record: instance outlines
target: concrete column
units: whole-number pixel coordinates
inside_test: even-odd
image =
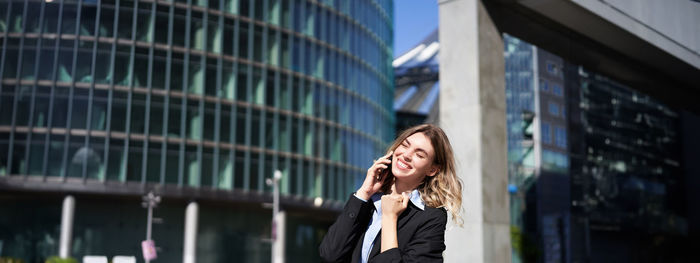
[[[272,248],[274,251],[274,257],[272,263],[285,263],[285,251],[286,215],[286,211],[280,211],[277,213],[275,225],[276,229],[276,234],[274,239]]]
[[[507,189],[507,154],[505,80],[504,50],[502,37],[480,0],[439,0],[440,82],[440,109],[439,124],[446,132],[454,149],[457,165],[457,172],[464,184],[463,195],[463,209],[464,227],[460,228],[451,222],[446,232],[446,243],[445,262],[511,262],[508,194]]]
[[[185,224],[184,238],[183,255],[183,263],[196,263],[196,241],[197,237],[198,215],[198,205],[196,202],[192,202],[186,207]]]
[[[75,206],[75,201],[74,197],[69,195],[64,198],[62,208],[62,214],[60,235],[59,248],[59,258],[67,258],[71,256],[72,238],[73,223]]]

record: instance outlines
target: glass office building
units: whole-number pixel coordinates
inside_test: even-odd
[[[358,184],[371,160],[382,153],[394,136],[392,47],[393,43],[393,2],[389,0],[341,1],[281,0],[159,1],[22,1],[0,1],[0,184],[3,189],[0,210],[12,209],[19,200],[30,206],[49,201],[26,194],[39,191],[49,199],[69,192],[100,200],[80,211],[81,196],[77,197],[76,232],[81,230],[79,218],[88,218],[102,206],[125,201],[97,198],[105,195],[135,199],[149,189],[155,189],[168,200],[202,199],[201,221],[225,226],[224,217],[247,225],[239,214],[267,221],[269,211],[256,208],[268,199],[271,188],[264,183],[274,170],[282,170],[281,190],[283,202],[302,211],[336,211]],[[47,226],[58,222],[12,221],[0,221],[1,256],[34,256],[26,259],[33,263],[54,252],[50,240],[57,239],[55,228]],[[332,220],[332,216],[307,224],[303,212],[287,220],[303,226],[287,232],[301,235],[288,238],[288,255],[293,254],[293,243],[305,243],[315,251],[319,234]],[[104,253],[99,249],[74,248],[75,254]],[[163,206],[175,216],[185,205]],[[92,227],[93,242],[106,228]],[[14,223],[36,230],[26,236]],[[221,240],[215,226],[207,240]],[[262,251],[243,252],[270,260]],[[27,241],[19,245],[8,240],[19,238]],[[226,254],[222,251],[206,250],[209,255]],[[32,216],[16,210],[18,218]],[[44,247],[47,252],[25,252]],[[206,262],[227,262],[217,257]],[[243,227],[230,234],[248,231]],[[308,252],[308,262],[316,255]],[[209,200],[217,206],[206,207]],[[263,237],[250,235],[259,242]],[[153,238],[158,242],[156,226]],[[173,229],[181,230],[175,221]],[[172,241],[174,247],[183,245]],[[172,254],[182,253],[174,248]]]
[[[513,246],[513,262],[600,262],[613,260],[620,262],[646,262],[670,259],[683,263],[690,255],[685,248],[692,243],[689,230],[693,198],[688,193],[693,186],[685,185],[688,178],[683,176],[683,134],[682,123],[678,109],[604,75],[587,69],[508,34],[504,34],[504,44],[508,149],[511,230]]]

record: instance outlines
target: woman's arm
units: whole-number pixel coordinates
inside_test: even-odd
[[[339,216],[334,224],[330,227],[319,248],[320,256],[324,262],[348,262],[352,255],[353,249],[356,245],[359,239],[364,233],[368,225],[372,215],[372,209],[373,205],[368,201],[372,195],[381,189],[383,182],[379,176],[382,170],[388,169],[391,162],[389,158],[393,151],[389,151],[386,155],[381,157],[374,162],[372,166],[368,168],[365,180],[360,188],[355,194],[351,195],[344,208],[343,213]]]
[[[353,250],[368,224],[371,218],[372,210],[370,203],[359,199],[355,196],[351,195],[342,212],[324,237],[319,248],[320,255],[323,262],[349,262],[352,255]]]

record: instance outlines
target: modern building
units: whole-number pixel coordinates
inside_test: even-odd
[[[697,210],[686,205],[694,200],[685,194],[686,188],[682,168],[681,131],[678,111],[654,98],[579,65],[573,64],[536,46],[506,34],[504,38],[505,46],[509,168],[511,221],[518,244],[512,259],[517,262],[541,261],[546,262],[596,262],[609,260],[638,262],[644,259],[660,259],[689,260],[690,255],[682,250],[691,242],[693,236],[688,230],[688,211]],[[634,256],[627,251],[638,251]]]
[[[439,86],[439,53],[438,30],[436,29],[412,49],[394,59],[393,63],[395,84],[394,109],[396,113],[396,130],[401,131],[412,126],[423,123],[429,123],[438,124],[439,110],[438,104]]]
[[[447,236],[446,260],[474,262],[693,262],[693,251],[699,248],[700,210],[694,206],[700,199],[695,189],[700,185],[697,174],[698,141],[695,134],[700,133],[700,110],[691,101],[700,97],[697,85],[700,68],[697,43],[678,31],[693,36],[691,26],[677,31],[640,11],[656,3],[628,4],[617,1],[455,1],[440,1],[440,42],[423,41],[410,51],[394,59],[396,90],[397,124],[415,121],[437,122],[448,132],[458,159],[458,170],[467,188],[464,193],[465,228],[452,227]],[[413,83],[430,83],[432,75],[439,75],[440,91],[436,117],[418,113],[406,107],[397,107],[404,97],[413,102],[399,105],[419,105],[421,86]],[[696,21],[700,13],[700,4],[675,2],[659,11],[669,21]],[[626,41],[624,48],[610,39]],[[439,49],[438,54],[430,53],[429,46]],[[638,26],[629,27],[630,16]],[[434,59],[440,66],[429,65]],[[592,25],[601,31],[589,30]]]
[[[151,190],[162,197],[152,235],[159,250],[158,262],[180,262],[189,240],[184,240],[185,208],[191,202],[199,205],[195,246],[197,262],[267,262],[270,258],[271,210],[262,206],[272,201],[271,188],[265,181],[278,169],[283,175],[280,184],[282,209],[286,210],[286,258],[307,262],[318,261],[317,245],[344,202],[364,176],[365,166],[383,151],[394,135],[392,46],[393,42],[393,2],[389,0],[346,1],[275,0],[169,1],[26,1],[0,1],[0,215],[0,257],[22,258],[27,262],[43,262],[48,256],[59,255],[59,247],[68,247],[68,255],[77,258],[87,255],[134,255],[141,259],[141,242],[146,236],[146,210],[141,207],[141,197]],[[67,195],[75,197],[71,238],[61,239],[62,202]]]
[[[694,262],[693,251],[699,250],[700,211],[693,205],[699,201],[697,173],[698,140],[696,134],[700,134],[700,108],[697,103],[700,93],[700,43],[697,37],[700,30],[700,4],[693,0],[652,1],[582,0],[439,0],[440,48],[440,91],[439,121],[452,141],[461,177],[467,187],[464,191],[465,227],[446,232],[446,260],[458,262],[519,262],[522,258],[514,252],[530,248],[534,257],[527,262]],[[532,96],[537,95],[543,99],[533,104],[540,114],[519,114],[524,121],[539,124],[532,125],[533,151],[537,143],[537,131],[549,122],[553,145],[542,146],[540,171],[545,170],[545,149],[565,156],[551,155],[554,164],[569,165],[570,175],[537,173],[537,180],[525,195],[544,198],[542,202],[526,202],[524,222],[533,222],[538,233],[533,242],[546,247],[526,246],[521,235],[512,229],[511,204],[514,187],[509,186],[509,150],[508,87],[506,50],[511,44],[503,33],[532,44],[531,63]],[[550,119],[550,102],[565,103],[566,125],[557,136],[551,125],[561,125],[563,119]],[[548,67],[547,58],[554,67],[562,65],[563,78],[550,76],[541,69]],[[563,83],[563,97],[557,97],[550,85]],[[547,99],[542,90],[544,82],[548,84]],[[566,150],[557,144],[557,138],[566,145]],[[530,132],[526,128],[522,136],[527,139]],[[568,216],[560,212],[567,207],[570,212]]]

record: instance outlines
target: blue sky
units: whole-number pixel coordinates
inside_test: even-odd
[[[394,17],[395,21],[394,28],[394,58],[406,52],[422,40],[438,26],[438,11],[437,0],[394,0]]]

